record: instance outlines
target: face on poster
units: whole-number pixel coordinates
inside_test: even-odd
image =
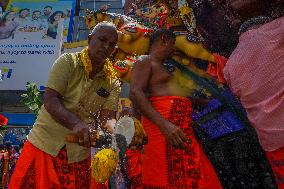
[[[0,40],[9,40],[13,39],[18,40],[48,40],[52,39],[57,40],[58,28],[60,20],[64,20],[64,27],[63,32],[64,40],[65,42],[68,34],[69,23],[71,15],[72,7],[73,0],[33,0],[12,0],[10,5],[3,15],[0,24]]]

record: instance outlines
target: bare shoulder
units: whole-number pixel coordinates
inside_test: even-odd
[[[139,68],[137,69],[143,69],[145,66],[145,68],[149,67],[150,69],[151,65],[150,67],[151,63],[150,56],[146,55],[141,55],[143,56],[139,56],[137,59],[137,60],[134,65],[134,69],[137,68],[135,69]]]
[[[140,56],[134,64],[132,71],[132,76],[131,83],[142,83],[147,80],[151,77],[151,69],[152,71],[151,65],[150,56],[144,55],[145,56]]]

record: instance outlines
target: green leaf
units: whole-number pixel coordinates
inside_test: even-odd
[[[24,98],[28,98],[28,94],[24,93],[26,94],[22,94],[21,97]]]
[[[38,109],[38,105],[34,103],[35,104],[30,104],[29,108],[33,111],[37,109]]]
[[[26,93],[21,95],[22,99],[21,100],[22,103],[37,115],[40,108],[43,103],[42,100],[42,95],[40,91],[39,91],[36,83],[31,82],[27,82],[26,87]]]

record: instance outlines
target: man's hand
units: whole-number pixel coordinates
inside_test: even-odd
[[[185,149],[186,147],[184,143],[191,143],[191,142],[184,134],[181,129],[176,126],[173,124],[169,122],[166,122],[166,123],[162,129],[161,127],[161,131],[162,133],[165,137],[168,143],[178,148]]]
[[[82,122],[79,122],[74,126],[72,130],[73,132],[76,136],[76,140],[75,140],[78,144],[82,146],[87,147],[95,146],[96,144],[97,136],[96,131],[92,132],[90,131],[89,127],[86,123]]]

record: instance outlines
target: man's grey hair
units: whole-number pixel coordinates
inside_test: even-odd
[[[91,35],[93,35],[98,31],[103,28],[111,28],[115,30],[115,31],[117,30],[115,25],[111,22],[104,21],[99,23],[93,28],[93,29],[90,34]]]

